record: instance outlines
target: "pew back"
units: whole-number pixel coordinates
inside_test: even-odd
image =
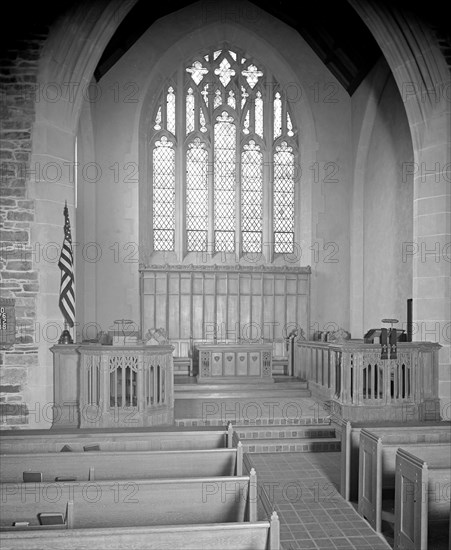
[[[432,422],[417,424],[419,423],[406,422],[401,425],[381,426],[376,424],[352,423],[348,421],[342,421],[341,440],[341,477],[340,492],[345,500],[358,501],[359,465],[359,455],[360,433],[363,428],[366,428],[372,432],[385,436],[401,437],[400,441],[404,443],[440,443],[451,442],[451,422]]]
[[[16,521],[28,521],[31,527],[38,527],[38,513],[65,513],[68,501],[73,503],[73,524],[70,528],[97,528],[216,523],[243,522],[251,516],[251,508],[256,507],[256,503],[249,500],[250,484],[256,484],[255,476],[249,476],[171,479],[161,480],[125,480],[88,482],[34,483],[19,484],[3,483],[0,487],[3,506],[0,522],[1,527],[9,527]],[[256,522],[256,513],[252,520]]]
[[[358,513],[366,518],[370,524],[377,532],[381,531],[382,519],[392,519],[390,513],[384,515],[383,506],[383,489],[395,489],[395,478],[396,454],[399,447],[403,445],[413,453],[419,452],[437,461],[441,457],[445,458],[450,455],[450,445],[446,443],[429,443],[423,444],[413,443],[409,444],[403,443],[395,443],[396,436],[390,432],[387,437],[383,434],[379,434],[362,428],[360,435]],[[408,439],[402,432],[399,437],[400,441]],[[389,443],[384,443],[388,439]]]
[[[188,450],[222,448],[227,447],[227,430],[201,430],[143,431],[135,429],[127,431],[105,430],[92,432],[78,430],[78,433],[52,433],[47,430],[23,433],[5,433],[0,440],[0,454],[21,454],[59,452],[67,445],[74,452],[83,452],[85,446],[98,445],[102,451],[133,451],[137,450],[146,451],[175,450],[190,449]]]
[[[409,446],[408,450],[399,447],[396,457],[395,523],[395,530],[394,550],[421,550],[428,547],[428,529],[432,523],[445,525],[445,529],[449,532],[448,522],[450,518],[450,505],[449,488],[451,480],[451,459],[450,452],[446,455],[436,454],[436,449],[424,449],[418,452],[418,456],[412,453]]]
[[[8,454],[0,456],[1,469],[0,474],[0,482],[23,482],[23,472],[41,472],[43,482],[55,481],[57,477],[62,478],[75,478],[77,481],[127,479],[147,479],[193,477],[210,477],[242,475],[242,445],[239,441],[236,448],[229,449],[223,448],[219,449],[167,451],[101,451],[61,453],[37,453],[26,455]]]
[[[140,550],[160,550],[164,549],[173,550],[181,549],[186,550],[199,550],[199,548],[237,550],[279,550],[280,546],[271,542],[279,537],[279,524],[275,525],[273,521],[260,521],[255,523],[235,523],[201,524],[193,526],[185,525],[166,527],[151,527],[96,529],[77,529],[55,532],[40,532],[2,533],[2,550],[42,550],[42,548],[51,548],[55,550],[93,550],[129,549]]]

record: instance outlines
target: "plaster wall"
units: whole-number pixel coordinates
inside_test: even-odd
[[[352,106],[353,149],[354,163],[354,184],[352,210],[351,276],[350,283],[352,337],[362,337],[368,329],[382,326],[381,318],[395,318],[399,320],[398,328],[406,328],[407,314],[407,299],[412,297],[412,257],[405,253],[412,239],[413,223],[413,179],[409,169],[413,160],[412,140],[404,107],[395,82],[384,59],[382,58],[353,95]]]
[[[312,304],[311,319],[315,329],[331,322],[346,329],[349,324],[349,216],[350,171],[350,98],[310,48],[296,32],[264,12],[254,10],[252,18],[243,16],[239,21],[229,22],[210,11],[207,21],[201,12],[202,4],[196,4],[156,22],[97,84],[98,96],[92,103],[94,142],[96,163],[101,170],[96,186],[96,242],[101,255],[96,263],[96,287],[97,319],[102,328],[109,328],[113,320],[125,318],[135,321],[139,320],[138,245],[142,240],[139,223],[140,201],[139,185],[145,185],[146,170],[143,120],[147,120],[152,103],[157,97],[165,80],[182,61],[202,48],[226,41],[250,52],[265,64],[289,93],[297,126],[300,134],[300,199],[298,215],[301,239],[295,265],[312,265]],[[162,261],[175,262],[174,257],[166,257]],[[196,263],[190,257],[186,263]]]

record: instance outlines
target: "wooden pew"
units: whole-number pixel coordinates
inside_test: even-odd
[[[80,482],[22,483],[4,483],[0,485],[3,506],[0,521],[1,527],[9,526],[15,521],[28,521],[31,525],[38,525],[37,513],[65,513],[67,501],[73,501],[74,519],[72,527],[77,528],[112,527],[127,527],[206,523],[220,523],[238,521],[244,521],[247,509],[252,516],[252,508],[255,504],[249,497],[249,488],[252,476],[234,476],[236,477],[187,478],[150,480],[124,480]]]
[[[99,445],[101,451],[144,451],[212,449],[232,446],[231,440],[233,429],[222,429],[176,430],[171,426],[171,430],[143,430],[139,429],[121,430],[117,429],[105,430],[77,430],[77,432],[53,432],[49,430],[32,430],[3,433],[0,439],[0,455],[7,454],[18,454],[60,452],[66,445],[70,447],[72,451],[83,452],[85,447],[92,445]]]
[[[1,518],[2,530],[2,550],[9,548],[74,548],[101,548],[201,548],[249,548],[279,550],[279,523],[277,514],[273,513],[270,521],[257,521],[257,481],[254,469],[249,476],[149,481],[141,480],[134,483],[124,481],[87,483],[36,484],[32,491],[27,491],[29,484],[1,484],[4,513]],[[67,504],[66,522],[68,529],[44,533],[36,519],[37,512],[62,512],[67,492],[72,498]],[[30,521],[30,527],[22,529],[11,528],[12,521]],[[59,498],[49,499],[49,490],[55,491]],[[90,485],[93,492],[89,496]]]
[[[243,449],[239,440],[234,448],[170,451],[101,451],[62,453],[36,453],[25,455],[7,454],[0,456],[0,482],[23,482],[23,472],[41,472],[43,482],[55,481],[59,478],[75,478],[77,481],[146,479],[189,477],[210,477],[242,475]]]
[[[381,430],[375,432],[362,428],[360,435],[359,466],[359,484],[358,511],[361,516],[365,517],[376,532],[381,532],[382,520],[386,520],[393,523],[394,517],[392,509],[387,510],[387,505],[394,499],[391,494],[387,499],[387,492],[395,490],[395,479],[396,453],[401,445],[413,453],[428,453],[430,448],[436,457],[441,454],[445,456],[451,454],[451,448],[449,443],[426,443],[420,444],[410,441],[402,431],[395,435],[390,429],[389,433],[385,433]]]
[[[437,447],[431,447],[416,454],[412,454],[410,446],[408,450],[404,448],[398,449],[396,457],[395,525],[394,550],[426,550],[428,546],[428,530],[437,531],[441,526],[448,534],[448,549],[451,542],[450,529],[447,524],[450,519],[451,456],[449,451],[446,455],[437,452]]]
[[[2,534],[2,550],[41,550],[46,547],[55,550],[93,550],[129,549],[140,550],[199,550],[200,548],[220,550],[280,550],[280,527],[277,515],[274,511],[269,521],[244,522],[167,526],[125,528],[93,529],[71,529],[64,531],[23,531],[19,533],[6,532]]]
[[[373,423],[352,423],[342,419],[341,424],[341,474],[340,493],[346,501],[358,501],[358,495],[359,447],[360,439],[360,433],[362,428],[366,428],[377,434],[381,430],[385,433],[405,434],[405,441],[413,443],[417,442],[420,443],[428,441],[432,443],[443,442],[451,442],[451,422],[430,422],[424,423],[408,422],[398,425],[384,425]]]

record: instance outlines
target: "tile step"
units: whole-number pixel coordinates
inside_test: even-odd
[[[303,439],[332,438],[336,437],[335,429],[325,425],[319,425],[311,428],[307,427],[281,426],[276,427],[272,426],[255,426],[250,427],[236,426],[235,429],[240,439],[243,443],[248,440],[261,439],[273,439],[286,440],[294,438]]]
[[[294,426],[324,426],[329,427],[330,423],[330,419],[328,416],[322,417],[315,416],[290,419],[282,418],[260,418],[256,420],[247,420],[237,419],[231,416],[224,418],[212,418],[208,420],[204,420],[198,417],[192,418],[176,418],[174,422],[176,426],[217,426],[226,427],[230,421],[233,427],[237,432],[242,428],[249,428],[256,427],[267,431],[277,426],[284,428],[288,428]]]
[[[309,439],[293,438],[288,440],[278,439],[274,439],[256,440],[252,441],[246,440],[242,441],[244,452],[249,453],[293,452],[336,452],[341,450],[341,441],[335,438],[321,438]]]
[[[201,387],[200,385],[195,386],[191,386],[179,384],[174,384],[174,393],[175,399],[193,400],[204,399],[229,399],[237,402],[241,400],[247,403],[251,402],[256,399],[277,399],[293,400],[311,397],[311,391],[306,388],[281,388],[279,384],[274,384],[264,388],[258,387],[240,387],[239,389],[226,387],[214,386]]]

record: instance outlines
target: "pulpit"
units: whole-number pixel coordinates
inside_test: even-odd
[[[198,383],[269,383],[275,382],[272,376],[272,343],[240,344],[197,344],[195,348],[195,358],[198,363],[198,372],[197,379]]]
[[[57,345],[50,348],[54,355],[54,378],[55,382],[54,411],[53,427],[107,428],[114,427],[126,427],[130,428],[172,424],[174,417],[174,402],[172,345],[150,346],[139,345],[131,346],[89,345]]]

